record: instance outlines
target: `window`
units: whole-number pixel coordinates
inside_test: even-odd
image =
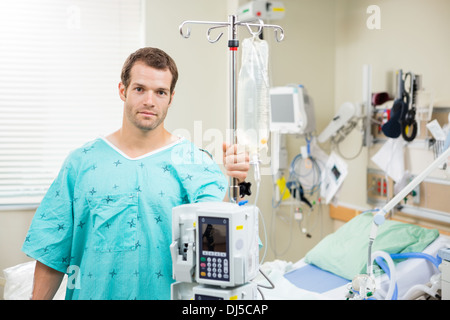
[[[122,65],[128,55],[142,45],[143,33],[142,0],[13,0],[0,2],[0,209],[38,205],[49,186],[57,174],[65,158],[71,150],[94,138],[111,133],[120,127],[123,103],[119,98],[117,89]]]

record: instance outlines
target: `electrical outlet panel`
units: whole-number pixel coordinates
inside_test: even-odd
[[[383,173],[378,171],[369,169],[367,173],[367,202],[376,205],[382,203],[387,203],[388,200],[392,198],[394,185],[393,180],[388,177]]]
[[[387,203],[394,195],[394,183],[392,179],[388,177],[381,171],[373,169],[368,169],[367,174],[367,202],[374,205],[378,205]],[[416,205],[420,204],[420,185],[419,185],[411,191],[411,192],[400,204]]]

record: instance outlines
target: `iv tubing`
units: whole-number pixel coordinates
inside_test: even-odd
[[[254,169],[254,177],[256,184],[256,192],[254,200],[254,206],[261,218],[262,225],[263,225],[265,241],[264,252],[263,256],[260,262],[260,266],[262,264],[266,256],[267,252],[267,232],[264,218],[262,214],[262,213],[257,206],[257,202],[259,198],[260,184],[261,180],[260,165],[260,161],[257,154],[252,154],[250,164],[253,165]]]

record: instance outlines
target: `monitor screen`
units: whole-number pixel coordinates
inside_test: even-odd
[[[331,170],[334,175],[335,179],[338,180],[341,174],[340,172],[336,166],[335,164]]]
[[[203,251],[216,252],[221,252],[225,253],[227,250],[227,224],[221,223],[214,223],[213,219],[209,219],[210,221],[201,224],[202,248]]]
[[[293,94],[271,94],[271,119],[273,123],[289,123],[295,122],[294,109]]]

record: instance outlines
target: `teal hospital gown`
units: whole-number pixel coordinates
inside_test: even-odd
[[[56,270],[68,274],[68,282],[65,299],[170,299],[170,286],[172,282],[172,263],[170,255],[172,208],[181,204],[205,201],[223,201],[228,184],[218,165],[204,152],[195,147],[192,143],[182,138],[173,144],[133,160],[123,154],[106,140],[99,138],[72,152],[65,161],[57,177],[49,189],[36,212],[22,248],[27,255]]]

